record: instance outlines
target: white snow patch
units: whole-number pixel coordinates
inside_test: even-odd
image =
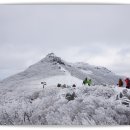
[[[82,80],[79,79],[75,77],[72,77],[71,75],[65,74],[67,75],[55,76],[48,78],[44,79],[44,80],[47,84],[47,86],[54,86],[52,85],[56,86],[59,82],[61,84],[74,85],[72,84],[81,85],[82,84]]]
[[[89,70],[86,70],[80,69],[83,73],[88,74],[92,74],[93,72]]]

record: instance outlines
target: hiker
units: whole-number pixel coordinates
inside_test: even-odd
[[[119,79],[118,84],[116,84],[120,87],[123,87],[123,83],[122,79]]]
[[[43,88],[44,90],[44,86],[46,85],[46,82],[41,82],[42,86],[43,84]]]
[[[71,86],[75,88],[77,86],[74,84]]]
[[[88,81],[86,77],[83,82],[84,85],[87,84],[87,80]]]
[[[89,81],[86,77],[85,80],[83,82],[84,85],[88,84],[89,87],[92,83],[92,80],[90,78]]]
[[[61,84],[59,83],[58,82],[57,87],[61,87]]]
[[[130,79],[128,78],[125,79],[126,84],[126,88],[130,89]]]

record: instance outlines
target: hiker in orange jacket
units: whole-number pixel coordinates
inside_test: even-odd
[[[122,79],[119,79],[118,84],[116,84],[120,87],[123,87],[123,83]]]

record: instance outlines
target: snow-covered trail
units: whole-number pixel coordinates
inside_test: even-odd
[[[42,85],[41,82],[46,82],[45,88],[48,87],[53,86],[57,86],[58,82],[59,83],[63,85],[64,84],[71,86],[74,84],[77,86],[81,86],[82,84],[82,80],[72,76],[69,71],[65,70],[64,68],[60,66],[61,68],[61,70],[65,72],[64,75],[60,75],[54,76],[48,78],[40,79],[32,81],[31,81],[29,86],[32,87],[33,85],[33,88],[41,89]]]

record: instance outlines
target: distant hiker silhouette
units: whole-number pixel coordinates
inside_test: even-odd
[[[87,85],[87,79],[86,77],[83,81],[84,86],[86,83]]]
[[[61,84],[59,83],[58,82],[57,87],[61,87]]]
[[[89,81],[86,77],[85,80],[83,82],[84,85],[88,84],[89,87],[92,83],[92,80],[90,78]]]
[[[74,84],[71,86],[75,88],[77,86]]]
[[[44,90],[44,86],[46,85],[46,82],[41,82],[42,86],[43,84],[43,88]]]
[[[120,87],[123,87],[123,83],[122,79],[119,79],[118,84],[116,84]]]

